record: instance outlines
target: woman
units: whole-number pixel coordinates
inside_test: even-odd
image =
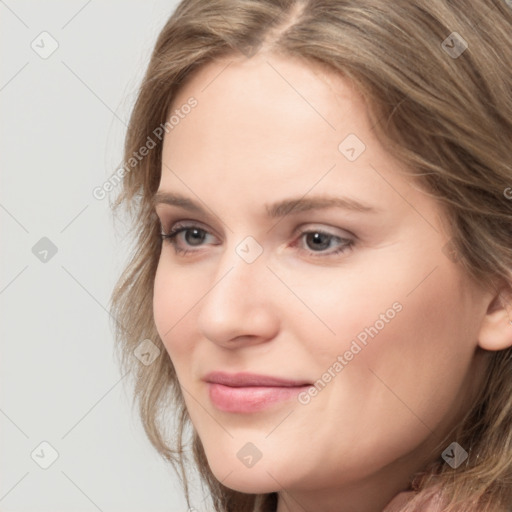
[[[160,33],[132,114],[126,140],[123,189],[114,207],[125,205],[133,215],[138,247],[111,297],[122,364],[133,371],[136,398],[147,435],[157,450],[180,469],[187,494],[184,449],[189,425],[195,464],[210,490],[216,511],[338,512],[507,511],[512,505],[512,200],[512,86],[511,11],[506,2],[476,0],[330,0],[184,0]],[[177,437],[169,431],[166,411],[178,412]]]

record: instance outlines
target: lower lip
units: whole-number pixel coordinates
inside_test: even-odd
[[[259,387],[255,386],[247,387],[232,387],[214,383],[208,383],[209,396],[213,404],[221,411],[235,413],[249,413],[263,410],[269,407],[273,404],[294,398],[302,391],[309,388],[311,386],[289,387]]]

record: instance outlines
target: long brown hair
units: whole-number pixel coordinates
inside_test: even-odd
[[[500,0],[216,0],[183,0],[164,26],[158,38],[132,113],[124,147],[124,178],[113,208],[115,213],[122,204],[130,214],[135,236],[135,249],[111,296],[119,363],[133,378],[135,398],[147,436],[158,452],[178,468],[188,498],[185,449],[187,428],[191,427],[176,373],[154,326],[152,306],[153,286],[161,245],[156,215],[150,201],[159,184],[161,168],[161,142],[154,129],[166,126],[175,95],[191,73],[205,63],[221,57],[249,57],[263,49],[325,66],[354,81],[370,106],[375,131],[392,154],[406,165],[429,193],[446,207],[454,254],[468,276],[494,291],[504,284],[510,291],[512,278],[512,7]],[[512,499],[512,349],[490,353],[486,381],[479,398],[452,435],[470,454],[466,462],[455,470],[439,458],[412,481],[418,496],[402,510],[411,512],[436,493],[444,498],[445,510],[494,511],[510,506]],[[217,512],[275,511],[277,494],[253,495],[240,493],[223,486],[210,471],[199,437],[191,428],[193,459],[211,494]],[[143,365],[133,353],[145,338],[161,349],[152,365]],[[155,145],[144,158],[131,160],[151,138]],[[170,433],[166,414],[176,410],[177,424]]]

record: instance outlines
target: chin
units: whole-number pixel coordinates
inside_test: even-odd
[[[257,467],[249,468],[231,469],[224,467],[218,468],[211,468],[214,475],[217,480],[230,489],[243,493],[252,494],[265,494],[278,491],[280,487],[277,481],[268,474],[264,467],[256,468]]]

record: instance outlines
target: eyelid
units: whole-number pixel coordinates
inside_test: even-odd
[[[161,233],[168,233],[177,229],[182,228],[198,228],[218,238],[218,237],[214,230],[212,230],[199,221],[194,220],[190,219],[176,220],[171,220],[167,222],[159,219],[159,225]]]
[[[313,223],[304,223],[297,227],[294,233],[303,233],[307,232],[316,231],[329,235],[343,239],[345,239],[349,237],[355,240],[357,237],[356,235],[347,229],[337,228],[333,226],[326,226],[325,224]],[[335,234],[329,230],[336,230]],[[337,233],[341,231],[343,233]]]

